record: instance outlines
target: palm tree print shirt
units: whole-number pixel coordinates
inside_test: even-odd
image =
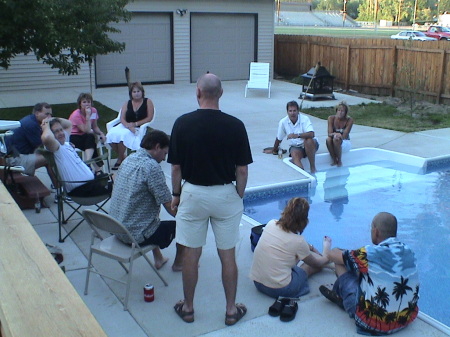
[[[393,333],[405,327],[415,319],[418,313],[419,281],[415,255],[411,249],[396,238],[389,238],[377,245],[369,245],[356,250],[346,251],[342,254],[347,269],[352,272],[359,272],[360,278],[360,287],[357,295],[358,301],[355,314],[355,320],[359,333],[381,335]]]

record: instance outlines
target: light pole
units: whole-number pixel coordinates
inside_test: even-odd
[[[346,15],[346,6],[347,0],[343,0],[343,27],[345,27]]]
[[[417,0],[415,0],[414,4],[413,19],[413,30],[415,30],[416,17],[417,7]]]
[[[437,24],[439,24],[440,16],[440,7],[439,9],[440,5],[440,0],[437,0]]]

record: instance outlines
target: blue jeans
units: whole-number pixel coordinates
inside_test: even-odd
[[[357,295],[359,291],[359,282],[358,278],[355,274],[350,272],[346,272],[337,278],[336,282],[334,284],[333,289],[343,300],[344,309],[348,313],[351,318],[354,318],[356,310],[357,299]]]
[[[284,297],[289,297],[296,298],[305,295],[310,291],[307,279],[307,273],[301,268],[297,266],[292,268],[291,278],[291,282],[287,286],[280,288],[271,288],[264,285],[254,280],[255,287],[261,292],[273,298],[277,299],[279,296]]]

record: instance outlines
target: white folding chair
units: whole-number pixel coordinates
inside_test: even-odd
[[[154,107],[154,112],[153,119],[149,122],[142,124],[139,128],[139,136],[141,140],[142,140],[146,133],[148,128],[154,121],[156,117],[156,110]],[[107,123],[106,124],[107,132],[109,132],[112,128],[120,123],[120,121],[121,113],[122,109],[120,109],[116,118]],[[112,152],[110,148],[108,148],[108,160],[110,164],[111,162],[111,152]]]
[[[83,216],[93,230],[89,254],[84,295],[88,295],[88,288],[90,273],[93,272],[110,279],[126,285],[126,290],[124,302],[124,310],[128,310],[128,301],[134,260],[142,256],[166,286],[169,285],[155,267],[146,254],[156,248],[156,245],[149,245],[141,247],[135,240],[123,225],[113,218],[103,213],[87,209],[83,211]],[[94,267],[92,263],[92,257],[93,253],[118,261],[128,274],[127,280],[125,282],[121,280],[113,278],[98,271]],[[130,247],[130,245],[125,244],[116,237],[117,234],[127,235],[132,243]],[[103,237],[99,230],[113,234],[108,237]],[[127,269],[125,263],[129,264]]]
[[[254,62],[250,62],[250,73],[249,80],[246,85],[245,90],[245,97],[247,97],[247,93],[248,89],[268,90],[268,98],[270,98],[271,91],[270,70],[270,63]]]

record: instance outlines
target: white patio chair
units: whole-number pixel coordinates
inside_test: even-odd
[[[271,91],[270,70],[270,63],[252,62],[250,64],[250,73],[249,80],[246,85],[245,90],[245,97],[247,97],[247,93],[248,89],[268,90],[268,98],[270,98]]]
[[[151,124],[155,121],[156,115],[156,108],[154,108],[154,110],[153,119],[149,122],[142,124],[139,128],[139,136],[141,140],[142,140]],[[112,128],[120,123],[120,121],[121,113],[122,109],[120,109],[116,118],[107,123],[106,124],[107,132],[109,132]],[[108,160],[110,164],[111,162],[111,154],[112,152],[109,146],[108,151]],[[130,149],[126,150],[127,151]]]
[[[156,248],[156,245],[148,245],[141,247],[135,240],[124,226],[112,217],[103,213],[87,209],[83,211],[83,216],[93,230],[89,254],[87,271],[84,294],[88,295],[88,288],[90,273],[93,272],[110,279],[126,285],[126,290],[124,302],[124,310],[128,310],[128,301],[130,289],[133,265],[134,260],[142,256],[165,285],[166,287],[168,284],[149,259],[146,254]],[[113,278],[98,271],[94,267],[92,263],[92,256],[94,253],[117,261],[128,274],[127,280],[125,282],[121,280]],[[120,234],[128,236],[132,244],[128,245],[117,239],[116,234]],[[113,234],[105,238],[100,234],[99,230]],[[128,269],[125,265],[125,263],[129,264]],[[101,241],[96,241],[97,238]]]

